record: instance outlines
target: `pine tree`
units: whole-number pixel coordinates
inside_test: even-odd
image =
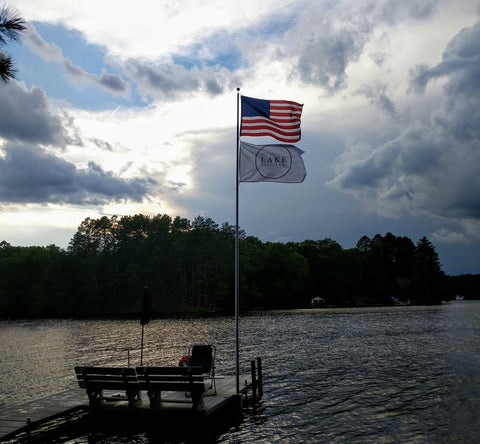
[[[26,30],[26,23],[20,16],[19,18],[17,11],[5,6],[4,5],[0,11],[0,46],[4,46],[10,41],[20,41]],[[15,78],[16,71],[14,67],[14,62],[10,55],[9,55],[0,49],[0,79],[7,84],[10,80]]]
[[[417,242],[414,257],[414,266],[416,282],[416,290],[418,302],[429,304],[440,302],[442,297],[442,283],[444,279],[444,275],[442,271],[438,255],[432,243],[424,236]]]

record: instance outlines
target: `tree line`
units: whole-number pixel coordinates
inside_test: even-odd
[[[234,274],[235,226],[225,223],[218,225],[213,219],[198,216],[192,220],[165,215],[147,216],[139,214],[133,216],[88,218],[81,223],[66,250],[53,245],[45,247],[15,247],[4,241],[0,243],[0,317],[73,317],[138,315],[142,288],[148,284],[152,296],[155,315],[210,312],[232,313],[234,309]],[[479,275],[450,277],[443,273],[435,248],[425,236],[416,243],[406,237],[399,237],[390,233],[360,238],[355,248],[344,249],[333,239],[307,240],[300,242],[264,242],[239,230],[240,265],[239,270],[240,310],[308,308],[314,298],[323,306],[353,306],[403,304],[435,304],[452,298],[460,289],[467,296],[479,287]]]

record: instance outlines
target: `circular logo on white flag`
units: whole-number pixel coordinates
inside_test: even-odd
[[[272,146],[266,146],[259,150],[255,158],[256,169],[260,175],[267,179],[279,179],[288,174],[292,166],[292,157],[290,152],[287,148],[277,145]]]

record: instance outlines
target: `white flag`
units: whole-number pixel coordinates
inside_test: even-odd
[[[306,176],[305,166],[301,155],[305,152],[294,145],[282,144],[256,145],[244,142],[240,142],[239,173],[239,182],[269,182],[292,183],[299,183],[303,182]]]

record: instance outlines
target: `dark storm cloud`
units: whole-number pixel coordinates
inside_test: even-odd
[[[33,87],[28,91],[15,82],[0,87],[0,137],[9,140],[18,140],[18,141],[63,147],[68,144],[81,145],[81,141],[75,134],[71,135],[66,129],[67,124],[71,132],[75,132],[72,120],[68,115],[57,116],[52,113],[45,93],[41,88]]]
[[[423,93],[428,83],[435,78],[448,77],[448,80],[444,87],[446,92],[454,99],[459,94],[463,98],[470,97],[472,94],[478,96],[480,84],[480,23],[468,28],[463,30],[449,42],[446,49],[443,54],[441,62],[432,68],[425,65],[417,66],[412,72],[411,88],[418,93]]]
[[[100,204],[127,199],[139,202],[148,194],[150,188],[156,183],[152,180],[140,179],[133,179],[127,180],[114,176],[112,172],[106,171],[92,161],[86,169],[79,169],[75,165],[49,153],[43,150],[24,145],[16,145],[9,143],[4,147],[5,155],[0,160],[0,201],[11,203],[58,203],[81,204]]]
[[[106,72],[105,68],[100,75],[96,79],[99,85],[108,90],[112,92],[127,93],[129,92],[129,86],[120,76]]]
[[[168,97],[174,96],[176,92],[194,91],[198,89],[200,84],[198,77],[181,65],[168,64],[156,65],[149,65],[131,60],[130,64],[133,69],[132,77],[136,79],[142,89],[152,92],[156,91]]]
[[[463,30],[448,43],[441,62],[432,67],[424,66],[416,68],[412,76],[411,89],[423,93],[431,81],[441,77],[445,79],[441,106],[422,121],[411,122],[392,140],[372,147],[368,155],[359,159],[353,150],[336,161],[336,177],[330,184],[363,198],[367,196],[377,201],[378,208],[395,213],[419,209],[441,217],[480,219],[480,153],[480,78],[480,23],[470,28]]]
[[[346,69],[349,63],[357,59],[361,52],[366,40],[366,35],[359,30],[346,27],[342,29],[334,29],[328,22],[324,21],[318,24],[318,28],[311,42],[304,45],[298,60],[298,67],[301,80],[306,83],[317,84],[323,87],[329,92],[333,92],[346,87]]]
[[[421,21],[425,20],[437,12],[439,0],[404,0],[400,2],[397,0],[389,0],[379,3],[377,19],[381,19],[385,24],[392,25],[401,19],[412,19]],[[370,9],[370,5],[366,8]]]
[[[443,54],[441,62],[433,67],[429,67],[424,65],[416,67],[412,72],[411,89],[422,94],[429,82],[438,78],[447,78],[443,88],[445,92],[444,109],[435,116],[438,126],[449,132],[459,143],[480,142],[480,44],[480,22],[463,30],[449,42]]]
[[[47,61],[52,61],[60,65],[64,70],[68,79],[74,83],[83,84],[94,84],[114,95],[127,96],[130,91],[130,87],[128,83],[122,79],[119,75],[107,73],[104,68],[99,76],[85,71],[79,66],[73,63],[71,59],[64,56],[62,50],[57,45],[48,43],[40,36],[33,25],[29,23],[28,32],[28,37],[25,41],[29,48],[43,59]]]
[[[386,85],[378,85],[378,84],[374,86],[368,85],[363,85],[356,93],[363,95],[368,99],[370,103],[377,106],[381,109],[386,113],[391,115],[395,115],[395,105],[393,101],[388,96],[386,89],[387,89]]]
[[[207,67],[199,68],[195,66],[190,68],[177,64],[170,63],[156,64],[143,63],[135,60],[130,60],[128,64],[129,66],[129,75],[137,84],[139,90],[143,96],[159,97],[163,99],[174,99],[182,96],[182,95],[200,91],[206,92],[212,96],[218,95],[233,88],[236,83],[232,75],[228,69],[219,67]]]
[[[294,77],[298,74],[301,80],[306,83],[320,86],[330,93],[334,93],[347,87],[347,69],[350,64],[358,60],[370,38],[373,32],[381,26],[393,26],[399,21],[423,21],[436,13],[438,0],[419,2],[415,0],[407,0],[400,2],[396,0],[373,2],[353,2],[345,4],[341,2],[331,2],[329,11],[325,12],[324,7],[319,5],[319,11],[309,10],[293,28],[285,34],[289,38],[295,38],[294,53],[298,55],[298,61],[292,74]],[[371,55],[372,59],[380,66],[385,59],[385,53],[378,52]],[[385,100],[382,107],[387,111],[392,104]],[[302,35],[301,39],[297,39],[296,35]],[[387,30],[384,38],[388,38]],[[388,99],[384,96],[381,100]]]

